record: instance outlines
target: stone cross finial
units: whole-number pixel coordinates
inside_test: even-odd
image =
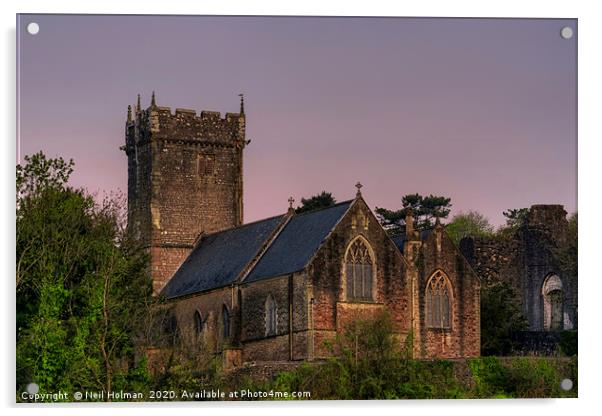
[[[355,186],[357,189],[356,195],[357,197],[361,196],[361,188],[364,186],[358,181]]]
[[[294,198],[292,196],[288,198],[289,205],[288,212],[290,213],[294,213],[295,211],[294,207],[293,209]]]
[[[128,105],[127,112],[127,120],[128,122],[132,121],[131,112],[131,105]]]
[[[240,100],[240,114],[243,115],[244,115],[244,94],[242,93],[239,94]]]

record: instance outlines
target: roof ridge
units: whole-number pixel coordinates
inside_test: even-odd
[[[308,211],[303,212],[298,214],[294,214],[297,216],[302,216],[333,208],[347,203],[351,203],[356,199],[350,199],[348,200],[339,202],[329,206],[325,207],[318,208]]]
[[[330,216],[326,215],[327,219],[321,219],[321,216],[314,217],[304,213],[296,215],[291,215],[290,220],[286,222],[257,262],[253,266],[246,277],[241,283],[250,283],[268,277],[273,277],[289,273],[293,273],[303,269],[315,255],[316,252],[323,246],[324,242],[336,227],[358,199],[345,200],[332,206],[318,210],[323,212],[331,208],[343,209],[343,211]],[[312,233],[317,232],[321,237],[319,241],[312,239],[316,244],[315,248],[301,255],[300,261],[296,261],[292,264],[283,265],[278,257],[278,274],[273,270],[268,272],[265,265],[262,267],[266,259],[274,260],[273,250],[278,250],[282,251],[282,244],[290,244],[280,240],[284,236],[291,237],[290,228],[295,229],[300,222],[312,221],[316,220],[320,222],[327,221],[327,224],[320,225],[322,232],[317,229],[313,229]],[[333,223],[328,228],[323,227],[329,223]],[[317,212],[308,210],[307,214]],[[303,240],[306,245],[308,240]],[[295,239],[300,238],[296,234]],[[301,254],[305,249],[301,249]]]
[[[236,281],[241,284],[252,271],[272,245],[289,223],[295,215],[292,215],[286,215],[276,228],[272,232],[266,239],[262,245],[257,251],[253,257],[245,266],[238,275]]]
[[[202,240],[209,236],[212,236],[230,231],[241,229],[247,226],[255,225],[256,224],[267,221],[272,220],[279,217],[283,217],[287,214],[278,214],[280,215],[276,215],[266,218],[247,223],[241,224],[240,225],[221,230],[212,232],[213,233],[207,233],[202,236],[201,239]]]

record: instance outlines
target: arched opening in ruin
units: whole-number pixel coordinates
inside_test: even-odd
[[[542,288],[544,320],[544,330],[553,331],[563,330],[563,287],[561,279],[556,274],[550,274],[544,281]]]

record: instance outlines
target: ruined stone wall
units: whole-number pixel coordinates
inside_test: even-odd
[[[572,286],[576,280],[576,276],[565,276],[555,255],[557,249],[566,241],[568,225],[566,217],[567,213],[561,205],[535,205],[530,208],[525,223],[509,235],[488,237],[468,238],[463,239],[460,244],[461,250],[486,285],[498,282],[507,282],[515,288],[525,316],[529,323],[529,330],[540,331],[544,329],[544,301],[542,290],[545,279],[549,276],[555,274],[559,276],[563,284],[564,324],[565,329],[575,328],[577,301],[573,296],[576,292]]]
[[[520,270],[522,265],[521,250],[521,241],[517,238],[511,236],[505,238],[493,236],[463,238],[460,243],[460,250],[471,264],[485,285],[503,281],[512,283],[517,289],[521,287],[521,274]]]
[[[452,241],[441,228],[435,228],[421,246],[419,255],[416,260],[418,271],[418,299],[415,303],[420,317],[419,331],[421,357],[428,358],[434,357],[447,358],[454,358],[480,356],[480,282],[478,277],[462,254],[458,251]],[[427,313],[425,300],[427,285],[431,277],[438,270],[443,271],[450,281],[453,292],[451,306],[451,328],[428,328],[426,320]]]
[[[243,198],[242,155],[245,144],[245,115],[228,113],[223,119],[218,112],[202,112],[199,117],[194,110],[176,109],[174,115],[168,107],[152,106],[145,110],[137,111],[134,118],[126,123],[126,152],[128,156],[128,224],[144,246],[150,248],[151,262],[151,274],[156,293],[160,290],[177,269],[192,248],[200,233],[210,233],[240,225],[243,220]]]
[[[396,247],[379,224],[363,200],[359,199],[341,220],[316,255],[309,268],[314,302],[311,309],[312,322],[310,322],[310,343],[314,359],[330,355],[330,351],[324,346],[324,341],[332,341],[338,331],[342,331],[349,322],[360,317],[365,319],[384,309],[390,312],[395,331],[404,337],[410,331],[411,321],[408,283],[404,280],[405,272],[405,265]],[[376,278],[376,285],[373,285],[375,297],[373,302],[347,301],[344,289],[344,279],[343,264],[347,247],[358,236],[364,237],[372,249],[375,256]]]

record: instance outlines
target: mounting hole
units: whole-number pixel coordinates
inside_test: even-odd
[[[573,36],[573,30],[571,27],[567,26],[566,26],[561,29],[560,34],[563,39],[571,39]]]
[[[27,25],[27,32],[32,35],[36,35],[39,31],[40,29],[39,25],[35,22],[32,22]]]
[[[567,378],[568,379],[563,379],[561,382],[561,388],[565,391],[569,391],[573,388],[573,384],[572,380]]]
[[[32,394],[37,394],[39,391],[39,385],[35,383],[29,383],[26,387],[26,389],[27,393]]]

